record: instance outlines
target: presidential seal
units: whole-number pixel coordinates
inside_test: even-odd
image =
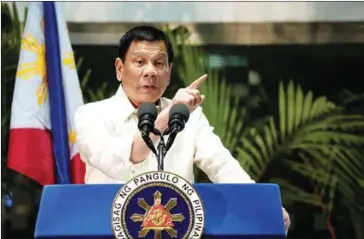
[[[164,171],[156,171],[139,175],[123,185],[115,197],[112,208],[112,228],[115,238],[122,239],[152,238],[157,239],[163,238],[198,239],[202,237],[204,225],[204,211],[202,202],[197,192],[190,183],[178,175]]]

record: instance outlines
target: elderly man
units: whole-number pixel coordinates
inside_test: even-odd
[[[75,117],[77,141],[82,160],[86,163],[86,171],[85,182],[90,184],[101,183],[124,183],[139,174],[157,169],[157,162],[154,155],[145,144],[137,127],[136,109],[144,102],[154,102],[160,110],[154,126],[162,132],[167,128],[169,111],[174,104],[181,103],[187,105],[191,115],[183,131],[179,133],[166,156],[164,166],[166,171],[175,173],[193,183],[194,179],[193,168],[194,163],[205,172],[213,183],[255,183],[250,177],[240,166],[238,162],[223,145],[219,137],[213,133],[213,129],[204,115],[200,106],[205,98],[199,91],[199,86],[206,80],[207,75],[202,76],[187,87],[179,90],[172,99],[161,97],[170,83],[173,58],[173,50],[170,42],[165,33],[153,27],[141,26],[130,30],[120,39],[118,53],[118,57],[115,62],[115,67],[117,78],[121,83],[117,92],[113,97],[100,101],[87,104],[79,108]],[[157,145],[159,138],[151,134],[152,141]],[[288,215],[283,209],[287,228],[289,224]]]

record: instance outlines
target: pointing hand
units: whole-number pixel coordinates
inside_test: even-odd
[[[179,89],[176,94],[173,98],[172,100],[173,104],[182,103],[182,104],[186,104],[190,111],[191,112],[192,112],[200,105],[201,105],[205,98],[205,96],[200,94],[199,88],[202,83],[206,80],[207,76],[206,74],[205,74],[190,84],[188,87]]]

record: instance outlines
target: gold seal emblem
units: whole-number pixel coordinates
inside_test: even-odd
[[[153,238],[157,239],[166,238],[177,238],[186,239],[193,238],[198,239],[202,237],[204,225],[204,212],[202,202],[198,194],[191,184],[181,177],[171,173],[163,171],[157,171],[143,174],[134,178],[122,186],[115,198],[113,203],[112,214],[112,228],[116,239],[122,239]]]
[[[142,238],[146,236],[151,229],[155,232],[155,238],[161,238],[161,231],[165,230],[173,238],[177,237],[177,231],[172,227],[175,227],[173,221],[180,222],[184,220],[185,218],[181,213],[177,214],[171,214],[170,211],[172,209],[177,205],[177,198],[171,198],[165,206],[161,205],[161,200],[162,194],[157,190],[154,195],[154,205],[150,207],[144,199],[139,199],[138,202],[140,206],[146,211],[146,215],[138,214],[133,214],[131,218],[135,223],[141,221],[143,222],[141,226],[143,228],[139,232],[138,236]]]

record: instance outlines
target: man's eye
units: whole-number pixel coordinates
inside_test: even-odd
[[[144,62],[141,60],[136,60],[136,62],[139,66],[140,65]]]
[[[163,65],[166,64],[162,61],[159,61],[158,60],[157,65]]]

